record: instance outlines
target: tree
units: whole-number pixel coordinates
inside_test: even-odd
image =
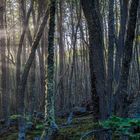
[[[92,97],[94,109],[94,119],[97,120],[98,120],[100,116],[101,119],[105,119],[107,116],[106,93],[105,88],[105,71],[104,62],[103,47],[104,49],[103,40],[103,35],[102,28],[101,17],[99,9],[99,3],[95,0],[91,0],[85,1],[87,0],[81,0],[81,4],[87,21],[89,34],[89,57],[91,80],[91,87]]]
[[[27,30],[30,16],[33,6],[33,0],[31,2],[30,7],[28,11],[27,15],[26,17],[25,6],[24,0],[19,1],[21,2],[20,5],[21,5],[22,13],[23,28],[22,33],[20,37],[19,45],[18,48],[17,55],[16,70],[16,88],[17,98],[18,96],[18,88],[21,78],[20,80],[21,76],[21,56],[24,42],[26,31]]]
[[[132,58],[133,46],[133,42],[135,38],[135,33],[137,18],[137,14],[139,2],[139,0],[132,0],[129,12],[129,17],[127,26],[126,37],[124,49],[123,56],[121,72],[120,77],[118,88],[116,94],[117,101],[116,102],[116,108],[117,114],[123,117],[126,117],[128,112],[128,106],[129,104],[127,91],[128,83],[128,79],[130,67],[131,62]]]
[[[7,91],[6,88],[7,88],[6,83],[6,36],[5,25],[6,23],[5,18],[6,2],[5,0],[2,0],[0,4],[0,33],[1,31],[0,36],[0,43],[1,59],[1,69],[2,73],[1,80],[2,96],[2,118],[5,118],[6,122],[8,118],[8,93],[5,91]]]
[[[116,53],[115,68],[115,79],[117,84],[118,84],[120,76],[120,72],[122,61],[122,57],[124,46],[125,41],[126,29],[127,25],[128,11],[129,0],[124,0],[126,1],[119,0],[120,2],[120,13],[121,11],[120,16],[120,28],[119,35],[116,45],[117,45],[116,49]]]
[[[35,53],[37,49],[39,42],[43,33],[44,28],[46,24],[48,17],[48,10],[46,10],[45,13],[44,17],[40,26],[34,40],[31,48],[31,52],[27,61],[25,65],[25,67],[23,71],[23,74],[22,74],[20,82],[18,86],[18,112],[20,116],[19,119],[19,140],[24,140],[25,138],[25,124],[24,120],[25,122],[23,115],[24,117],[24,108],[25,110],[24,99],[25,88],[26,86],[27,80],[31,66],[35,57]]]
[[[62,0],[60,0],[59,3],[59,10],[60,14],[59,19],[59,24],[58,22],[60,36],[59,39],[59,59],[60,63],[59,61],[60,67],[59,65],[60,69],[60,75],[61,79],[60,82],[60,86],[59,90],[61,98],[60,104],[62,111],[64,107],[64,76],[63,78],[64,72],[64,45],[63,40],[64,42],[63,37],[63,5],[64,1]]]
[[[55,101],[54,84],[54,42],[55,24],[55,17],[56,5],[56,1],[54,0],[50,0],[49,10],[50,16],[49,24],[48,41],[48,55],[47,59],[46,74],[47,74],[46,78],[46,82],[45,99],[45,130],[43,135],[42,136],[42,140],[53,140],[57,131],[57,126],[55,122],[55,103],[54,105]]]
[[[113,60],[114,56],[115,38],[115,31],[114,16],[114,0],[109,0],[109,10],[108,25],[108,31],[109,29],[108,34],[109,43],[108,46],[108,67],[107,80],[107,84],[108,100],[108,106],[109,104],[108,112],[109,117],[112,113],[112,109],[113,103],[112,105],[113,93],[113,83],[114,77],[113,79],[114,69],[114,58]]]

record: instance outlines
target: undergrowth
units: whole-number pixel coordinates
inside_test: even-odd
[[[65,125],[61,125],[64,124],[66,121],[66,119],[61,119],[59,118],[57,119],[57,123],[59,127],[59,134],[57,138],[57,140],[80,140],[80,137],[85,134],[85,133],[90,131],[93,130],[98,127],[102,128],[106,128],[111,130],[112,132],[112,140],[119,140],[120,136],[128,136],[129,138],[129,140],[140,140],[140,119],[124,118],[122,118],[114,116],[110,117],[108,120],[101,122],[98,123],[98,126],[97,125],[97,123],[93,123],[93,121],[92,116],[86,116],[84,117],[80,117],[74,118],[74,119],[71,125],[67,126]],[[26,117],[27,124],[31,124],[30,123],[34,124],[34,128],[32,130],[28,130],[26,135],[27,139],[28,140],[32,140],[36,137],[40,137],[42,133],[44,128],[44,124],[43,121],[39,121],[33,120],[31,123],[29,117]],[[8,132],[1,136],[0,135],[0,140],[16,140],[18,135],[18,132],[17,127],[12,127]],[[17,121],[19,116],[18,115],[14,115],[9,118],[12,120]],[[86,140],[92,140],[90,139],[92,138],[88,139]]]

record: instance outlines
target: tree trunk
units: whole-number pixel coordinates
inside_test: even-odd
[[[19,43],[17,55],[16,70],[16,93],[18,98],[18,88],[21,78],[20,80],[21,74],[21,57],[23,46],[25,35],[27,28],[30,16],[33,6],[33,0],[31,2],[31,4],[27,14],[27,18],[25,14],[24,4],[22,3],[25,3],[21,0],[21,6],[22,12],[24,16],[22,17],[23,19],[23,28]]]
[[[104,59],[103,50],[104,46],[103,41],[103,36],[101,20],[101,15],[100,15],[98,2],[95,0],[81,0],[82,7],[87,21],[89,33],[89,45],[90,43],[89,50],[90,67],[91,79],[91,90],[93,99],[94,113],[94,117],[97,121],[100,116],[100,119],[105,119],[107,116],[106,94],[105,89],[105,74]]]
[[[24,94],[27,81],[28,75],[29,75],[29,71],[34,60],[35,54],[36,51],[40,40],[43,33],[43,31],[45,27],[48,17],[48,10],[46,10],[45,15],[41,24],[34,40],[33,43],[31,50],[31,52],[27,61],[25,65],[25,67],[23,71],[23,74],[22,74],[20,82],[18,88],[18,111],[19,115],[21,115],[19,119],[19,140],[22,140],[20,139],[24,140],[25,138],[25,129],[24,116],[23,118],[24,114],[24,106],[25,108],[24,101]]]
[[[65,1],[61,0],[60,0],[59,5],[59,10],[60,14],[59,19],[59,26],[58,24],[59,28],[59,34],[60,32],[59,42],[59,62],[60,60],[59,65],[59,70],[60,68],[59,77],[61,78],[59,90],[60,98],[60,107],[62,111],[64,108],[64,79],[63,81],[64,77],[63,78],[64,70],[64,52],[63,37],[63,2]]]
[[[121,15],[120,20],[120,28],[118,41],[118,45],[116,49],[116,53],[115,66],[115,79],[117,84],[118,84],[120,76],[120,72],[122,61],[122,57],[124,46],[125,41],[126,29],[127,25],[128,9],[128,4],[129,4],[128,0],[120,0],[120,13],[121,11],[120,17]]]
[[[55,0],[51,0],[50,3],[49,7],[50,11],[49,31],[48,36],[48,52],[47,63],[46,72],[47,76],[46,81],[45,100],[45,130],[43,135],[41,139],[44,140],[54,140],[56,132],[57,132],[57,126],[55,122],[55,101],[54,84],[54,42],[55,24],[55,16],[56,6],[56,2]]]
[[[115,31],[114,16],[114,0],[109,0],[109,11],[108,26],[108,31],[109,29],[108,36],[109,40],[108,53],[108,67],[107,80],[107,84],[108,100],[108,115],[110,116],[112,113],[112,107],[113,103],[112,105],[113,88],[113,78],[114,62],[114,51],[115,35]]]
[[[5,3],[6,4],[5,0],[2,0],[0,4],[0,44],[1,60],[1,64],[2,62],[1,67],[2,74],[1,78],[1,82],[2,98],[2,116],[3,120],[5,117],[6,122],[8,118],[8,103],[7,98],[8,100],[8,95],[6,94],[9,94],[5,91],[7,91],[6,88],[7,88],[6,83],[6,42],[5,38],[6,40],[5,24],[6,23],[5,20],[5,7],[6,9],[5,5],[6,7]]]
[[[137,19],[137,14],[139,2],[139,0],[132,0],[129,13],[128,25],[127,26],[127,31],[125,43],[123,56],[122,65],[121,73],[120,77],[119,84],[116,94],[117,98],[116,105],[116,110],[118,115],[121,116],[126,117],[128,112],[128,102],[127,98],[128,96],[127,92],[128,80],[130,66],[132,58],[133,44],[133,43],[135,36],[136,23]]]

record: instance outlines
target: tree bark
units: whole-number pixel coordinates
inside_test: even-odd
[[[117,45],[118,45],[116,48],[116,52],[115,67],[115,74],[114,72],[116,83],[118,84],[120,76],[120,71],[122,64],[122,59],[123,51],[124,47],[125,39],[127,24],[128,12],[128,7],[129,3],[128,1],[130,0],[124,0],[126,1],[120,0],[120,13],[121,11],[120,16],[121,16],[120,19],[120,28],[118,41]]]
[[[119,85],[116,94],[117,98],[116,105],[116,110],[118,115],[121,116],[126,117],[128,112],[128,102],[127,98],[128,96],[127,92],[128,80],[130,66],[132,58],[133,47],[133,43],[135,36],[136,23],[137,19],[137,14],[139,2],[139,0],[132,0],[129,12],[129,16],[127,28],[127,31],[125,43],[123,57],[122,63],[122,67],[120,76]]]
[[[6,94],[9,94],[5,91],[7,91],[6,88],[7,88],[6,83],[6,40],[5,36],[6,38],[5,26],[6,22],[5,21],[5,11],[6,1],[4,0],[2,0],[0,4],[0,44],[1,60],[1,70],[2,74],[1,78],[1,82],[2,98],[2,116],[3,120],[5,117],[6,122],[8,118],[8,103],[7,98],[8,100],[8,95]]]
[[[42,135],[42,140],[54,140],[56,132],[57,132],[57,126],[55,122],[55,101],[54,84],[54,42],[55,24],[55,16],[56,6],[56,2],[55,0],[51,0],[50,3],[49,7],[50,13],[49,27],[48,38],[48,54],[47,61],[46,72],[47,76],[46,81],[45,100],[45,129],[43,137]]]
[[[104,46],[103,41],[103,36],[101,19],[101,15],[100,15],[98,2],[95,0],[81,0],[82,7],[87,21],[89,33],[89,45],[90,43],[89,50],[89,57],[90,65],[91,83],[91,89],[94,109],[94,119],[97,120],[100,118],[101,119],[105,119],[107,116],[106,94],[105,89],[105,72],[104,59],[103,50]]]
[[[115,41],[115,31],[114,16],[114,0],[109,0],[109,11],[108,26],[108,31],[109,29],[108,36],[109,41],[108,52],[108,67],[107,80],[107,84],[108,100],[108,115],[110,116],[112,113],[112,107],[113,103],[112,105],[113,89],[113,82],[114,66],[114,47],[115,43],[114,45]]]

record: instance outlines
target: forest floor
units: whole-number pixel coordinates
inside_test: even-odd
[[[84,116],[78,116],[74,117],[74,118],[71,124],[69,125],[61,125],[66,123],[67,118],[57,118],[57,122],[59,129],[59,135],[57,136],[57,140],[80,140],[80,137],[86,132],[93,130],[94,126],[93,119],[92,115],[88,115]],[[27,140],[34,140],[34,138],[40,137],[42,133],[44,128],[43,121],[44,120],[39,120],[41,121],[36,121],[33,128],[32,129],[27,131]],[[13,126],[9,128],[4,132],[4,133],[0,135],[0,140],[17,140],[18,132],[17,126]],[[89,139],[91,140],[91,138]]]
[[[107,136],[109,133],[109,136],[111,131],[112,135],[112,140],[125,140],[121,137],[126,137],[130,139],[128,140],[140,140],[140,118],[122,118],[115,116],[110,117],[108,120],[97,123],[94,123],[93,120],[93,116],[89,112],[86,114],[79,115],[74,117],[72,122],[70,125],[66,124],[67,120],[67,118],[60,118],[60,117],[56,119],[57,124],[59,128],[59,131],[56,140],[80,140],[81,137],[87,133],[90,132],[96,131],[97,132],[99,130],[100,131],[97,133],[101,134],[103,131],[106,132],[105,133]],[[32,123],[27,116],[26,121],[27,121],[26,126],[28,126],[27,128],[26,139],[29,140],[39,140],[39,139],[43,132],[44,128],[43,118],[34,118]],[[18,116],[16,115],[14,115],[10,117],[12,124],[10,127],[6,128],[5,128],[0,125],[0,140],[17,140],[18,134],[18,123],[17,125]],[[83,139],[86,140],[95,140],[95,139],[92,134],[94,133],[92,133],[88,139]],[[98,127],[99,129],[98,130],[96,129]],[[105,130],[107,130],[108,131],[104,131]]]

